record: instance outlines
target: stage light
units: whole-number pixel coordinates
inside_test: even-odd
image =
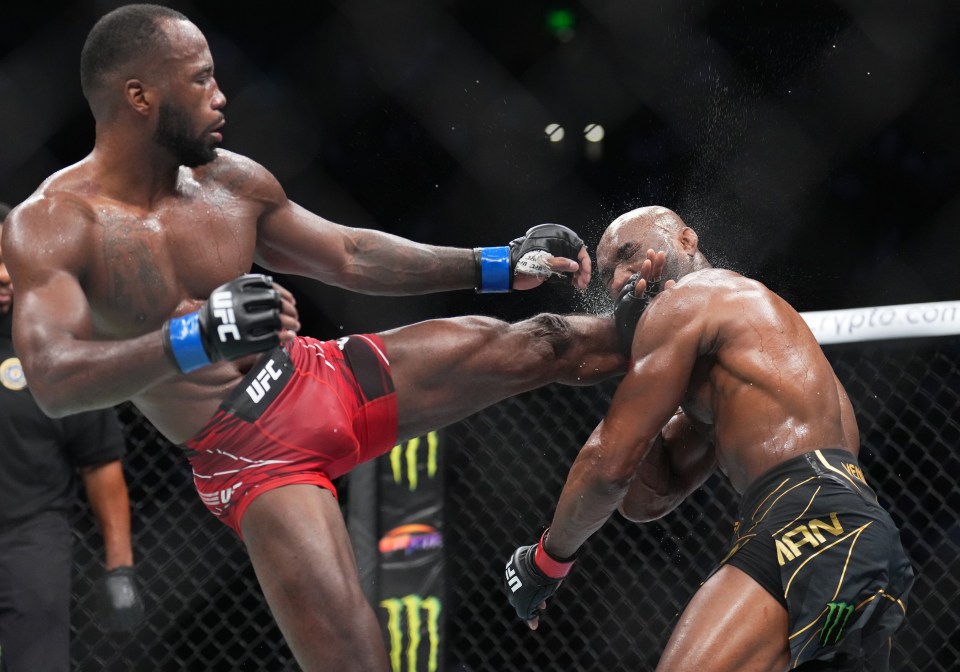
[[[599,124],[590,123],[586,125],[584,129],[584,137],[588,142],[597,143],[602,141],[605,135],[605,129]]]
[[[561,125],[554,123],[546,125],[545,132],[551,142],[557,143],[562,141],[565,135],[564,129]]]
[[[576,18],[573,12],[568,9],[556,9],[548,12],[546,18],[547,29],[560,41],[567,42],[573,38],[576,24]]]

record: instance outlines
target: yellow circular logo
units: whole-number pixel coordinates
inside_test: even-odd
[[[11,390],[23,390],[27,385],[22,366],[20,360],[16,357],[5,359],[0,365],[0,382],[5,387]]]

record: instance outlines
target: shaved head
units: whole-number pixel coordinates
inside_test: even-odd
[[[699,250],[697,234],[673,211],[663,206],[645,206],[620,215],[607,227],[597,247],[597,256],[600,279],[608,289],[618,289],[632,272],[639,272],[641,263],[646,257],[647,250],[663,251],[667,254],[662,278],[676,280],[694,270],[710,266]]]
[[[80,73],[82,90],[95,114],[101,106],[100,101],[108,83],[143,76],[140,67],[156,61],[158,55],[170,44],[163,25],[170,21],[188,21],[187,17],[173,9],[151,4],[133,4],[123,6],[104,15],[89,32],[81,53]]]
[[[620,215],[607,228],[601,240],[601,246],[606,238],[627,238],[638,242],[647,241],[651,243],[648,247],[660,249],[662,244],[651,244],[656,240],[665,240],[676,235],[686,226],[682,219],[676,213],[669,209],[661,206],[644,206]]]

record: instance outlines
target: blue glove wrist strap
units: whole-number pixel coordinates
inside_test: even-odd
[[[198,311],[183,316],[174,318],[168,321],[168,332],[170,351],[182,373],[188,373],[211,363],[203,344],[200,328]]]
[[[487,247],[479,249],[480,279],[480,285],[477,290],[481,293],[510,292],[510,249],[508,245],[500,247]]]

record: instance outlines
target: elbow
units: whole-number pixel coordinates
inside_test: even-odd
[[[557,382],[575,386],[593,385],[626,370],[628,360],[620,350],[612,320],[590,316],[562,315],[541,313],[523,323],[528,330],[532,348],[536,348],[544,359],[544,364],[557,373]]]
[[[83,409],[77,409],[75,403],[68,397],[43,390],[43,386],[31,386],[31,391],[35,400],[42,411],[50,418],[61,418],[77,412]]]
[[[618,507],[618,512],[628,520],[639,523],[650,522],[660,519],[675,509],[682,499],[677,493],[673,491],[670,484],[657,482],[647,482],[637,477],[629,485]]]
[[[68,386],[64,385],[62,381],[52,380],[48,372],[44,367],[34,365],[28,369],[24,362],[24,371],[28,387],[34,400],[46,416],[53,418],[60,418],[84,410],[78,407],[77,400],[81,395],[70,394]]]
[[[624,455],[608,449],[598,441],[590,440],[582,449],[576,461],[589,465],[587,481],[589,489],[596,494],[608,497],[615,495],[623,496],[629,489],[636,476],[637,462],[635,455]]]
[[[92,357],[96,357],[96,362],[107,361],[99,347],[90,347],[89,342],[54,329],[28,331],[25,327],[24,334],[14,333],[14,347],[18,354],[27,386],[40,409],[50,418],[58,418],[103,406],[98,405],[104,395],[115,393],[117,380],[105,371],[105,365],[93,363]]]
[[[618,512],[626,519],[632,522],[643,523],[653,522],[662,518],[672,511],[677,505],[664,498],[652,498],[639,500],[631,496],[629,491],[618,507]]]
[[[632,471],[605,468],[596,470],[589,480],[588,487],[590,492],[594,495],[609,501],[621,502],[628,492],[633,475]],[[622,505],[618,504],[618,508]]]
[[[628,488],[618,507],[619,513],[628,520],[639,523],[650,522],[660,519],[675,509],[680,500],[670,492],[659,492],[637,479]]]

